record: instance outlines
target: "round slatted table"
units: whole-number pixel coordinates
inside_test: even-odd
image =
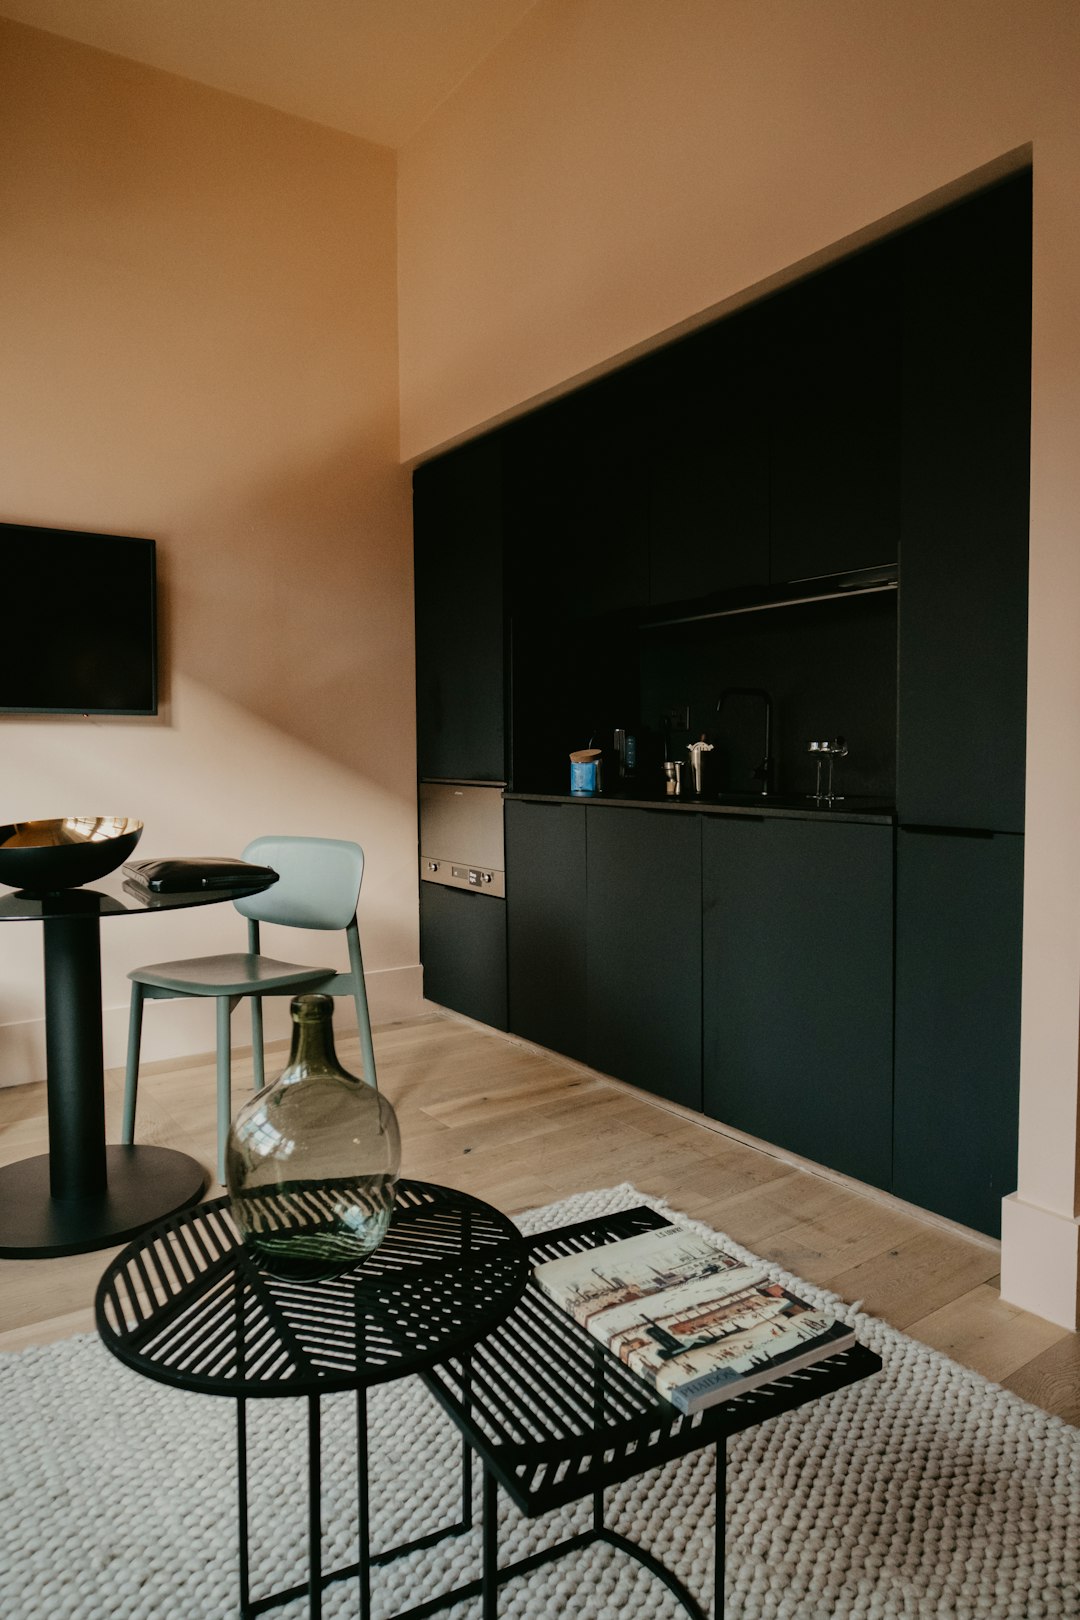
[[[356,1390],[360,1548],[357,1564],[333,1572],[333,1579],[357,1576],[366,1615],[371,1558],[368,1542],[366,1391],[370,1388],[464,1355],[508,1316],[524,1293],[530,1271],[525,1241],[508,1217],[467,1194],[432,1184],[401,1181],[388,1234],[374,1255],[341,1277],[310,1282],[277,1279],[262,1267],[254,1253],[241,1242],[224,1197],[171,1217],[144,1233],[109,1264],[96,1295],[96,1323],[106,1347],[134,1370],[168,1385],[236,1399],[239,1502],[240,1613],[244,1620],[308,1591],[311,1620],[322,1612],[321,1522],[320,1396]],[[308,1396],[309,1484],[309,1579],[307,1584],[251,1601],[248,1560],[247,1399]],[[394,1551],[395,1557],[471,1526],[471,1451],[464,1441],[461,1521]]]

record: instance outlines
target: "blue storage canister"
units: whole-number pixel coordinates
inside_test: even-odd
[[[570,763],[570,791],[572,795],[594,795],[597,790],[597,764],[596,760],[586,761],[572,761]]]

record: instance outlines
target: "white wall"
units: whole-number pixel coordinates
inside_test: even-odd
[[[375,1016],[393,1016],[419,1007],[409,482],[398,461],[395,164],[392,152],[15,24],[0,26],[0,519],[155,537],[161,574],[163,710],[156,720],[0,717],[0,821],[73,813],[136,815],[147,824],[139,854],[236,853],[258,832],[308,833],[359,840],[368,854],[360,915]],[[102,931],[107,1063],[121,1062],[130,966],[243,945],[243,923],[228,905],[183,914],[107,919]],[[0,1084],[43,1076],[40,929],[10,922],[0,930]],[[212,1012],[173,1004],[150,1008],[145,1024],[147,1057],[213,1049]],[[305,960],[326,961],[326,940],[292,932],[269,945]],[[35,613],[46,606],[6,598],[4,612]]]

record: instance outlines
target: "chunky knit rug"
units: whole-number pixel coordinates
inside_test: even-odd
[[[1080,1433],[887,1326],[851,1312],[834,1298],[771,1267],[776,1278],[855,1321],[861,1338],[884,1358],[884,1373],[748,1432],[730,1443],[727,1614],[734,1620],[883,1620],[940,1615],[1008,1620],[1080,1615]],[[234,1408],[228,1400],[171,1391],[124,1368],[90,1335],[0,1358],[0,1613],[18,1620],[223,1620],[236,1614]],[[392,1545],[438,1524],[460,1480],[458,1439],[426,1392],[414,1381],[377,1390],[371,1400],[375,1545]],[[304,1579],[306,1523],[304,1402],[252,1403],[253,1559],[257,1593]],[[609,1523],[646,1543],[708,1603],[713,1510],[711,1456],[705,1452],[609,1492]],[[613,1548],[599,1545],[502,1588],[500,1617],[676,1620],[680,1612],[666,1588]],[[324,1403],[325,1568],[355,1558],[353,1399],[339,1396]],[[478,1572],[479,1535],[475,1532],[375,1572],[375,1615],[391,1615]],[[584,1505],[528,1522],[502,1497],[501,1559],[520,1558],[586,1524]],[[650,1201],[625,1185],[564,1200],[521,1219],[528,1233]],[[356,1587],[347,1582],[326,1593],[326,1620],[356,1615]],[[446,1610],[453,1620],[478,1620],[478,1602]],[[288,1620],[307,1614],[299,1600],[273,1612]]]

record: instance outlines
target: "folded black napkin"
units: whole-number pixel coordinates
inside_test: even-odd
[[[204,889],[239,889],[261,884],[265,886],[277,881],[279,874],[271,868],[227,857],[185,857],[133,861],[125,863],[124,870],[133,880],[155,893],[188,892]]]

